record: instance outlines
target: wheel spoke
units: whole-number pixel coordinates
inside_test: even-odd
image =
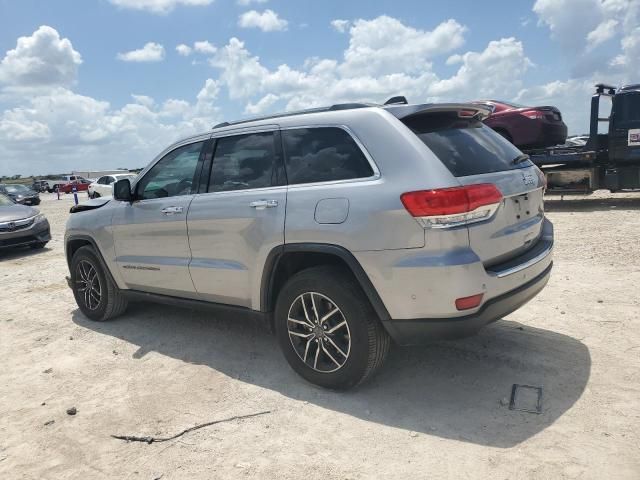
[[[333,327],[325,332],[329,334],[333,333],[340,328],[347,325],[346,321],[343,320],[343,321]]]
[[[325,347],[323,342],[322,341],[321,346],[323,351],[339,368],[341,365],[341,364],[335,360],[335,359],[329,352]]]
[[[303,294],[300,298],[300,300],[302,304],[303,309],[306,320],[311,324],[313,324],[313,322],[311,318],[309,316],[306,305],[304,300],[304,296]]]
[[[336,313],[340,311],[337,307],[331,311],[323,316],[320,320],[320,324],[322,325],[325,321]]]
[[[307,328],[313,328],[313,325],[305,321],[298,320],[290,317],[289,316],[288,321],[289,321],[303,326]]]
[[[306,363],[307,358],[310,345],[311,344],[313,339],[310,338],[307,342],[305,347],[303,361],[304,362]]]
[[[313,368],[316,369],[317,369],[317,364],[320,350],[320,346],[321,345],[317,344],[316,349],[315,359],[314,360],[314,364]]]
[[[348,356],[347,354],[342,351],[330,337],[326,337],[328,342],[344,357],[347,358]]]
[[[315,301],[314,293],[310,293],[312,305],[312,307],[315,317],[315,321],[318,322],[320,318],[318,314],[318,313]]]
[[[311,333],[307,334],[303,334],[298,332],[289,331],[290,335],[293,335],[302,338],[308,338],[313,336],[315,334]]]

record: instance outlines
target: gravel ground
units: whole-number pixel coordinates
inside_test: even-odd
[[[107,324],[91,323],[78,311],[64,279],[67,269],[63,254],[63,230],[72,198],[44,194],[41,209],[51,220],[53,239],[45,250],[0,252],[0,479],[201,479],[250,477],[292,479],[440,478],[545,479],[639,479],[640,475],[640,194],[596,194],[587,198],[549,197],[546,209],[556,228],[555,269],[547,289],[525,307],[468,339],[416,348],[394,348],[381,374],[363,388],[344,394],[329,393],[304,383],[285,363],[274,340],[259,323],[231,318],[213,318],[212,314],[146,304],[133,305],[123,317]],[[541,415],[509,410],[507,403],[513,383],[544,387]],[[169,436],[200,423],[264,411],[269,414],[213,425],[164,443],[127,443],[110,437],[114,434]],[[74,406],[77,414],[66,414]]]

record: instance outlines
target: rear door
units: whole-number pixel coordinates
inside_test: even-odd
[[[260,305],[259,293],[263,269],[268,254],[275,247],[284,244],[284,229],[287,189],[283,171],[280,134],[276,126],[266,130],[246,130],[214,139],[213,152],[208,184],[203,185],[191,204],[187,220],[192,257],[189,268],[198,296],[203,300],[258,309]],[[208,171],[209,163],[208,159],[203,170]]]
[[[195,289],[189,273],[189,263],[191,259],[187,229],[187,213],[194,196],[201,163],[200,156],[204,140],[183,145],[169,152],[144,174],[136,184],[133,203],[120,202],[113,218],[113,233],[117,263],[121,275],[130,289],[169,295],[195,297]]]
[[[494,215],[486,221],[470,224],[468,228],[470,244],[473,250],[487,266],[508,260],[523,253],[532,247],[541,236],[544,217],[543,190],[544,186],[542,177],[537,168],[514,146],[476,118],[465,118],[458,110],[426,114],[403,120],[446,166],[462,185],[483,184],[494,184],[504,197]]]

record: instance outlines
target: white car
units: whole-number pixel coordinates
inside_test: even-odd
[[[120,174],[106,175],[101,177],[97,180],[89,185],[88,192],[90,198],[96,198],[104,196],[111,196],[113,185],[116,181],[123,179],[129,179],[131,182],[137,175],[130,173],[125,174]]]

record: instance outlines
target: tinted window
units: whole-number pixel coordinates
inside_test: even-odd
[[[107,181],[107,177],[105,177],[103,176],[98,179],[97,183],[103,185],[108,183]]]
[[[238,190],[267,187],[275,184],[275,173],[274,164],[276,160],[274,133],[268,132],[218,138],[214,154],[209,192]]]
[[[141,179],[136,188],[138,199],[148,199],[187,195],[191,193],[197,166],[201,149],[204,141],[184,146],[172,151],[155,164],[149,172]]]
[[[531,161],[512,162],[523,153],[501,136],[478,120],[459,118],[457,112],[439,112],[419,116],[403,121],[407,126],[421,139],[452,173],[457,177],[495,172],[531,166]]]
[[[614,97],[614,122],[617,127],[636,127],[640,121],[640,93],[633,92],[631,93],[620,94]]]
[[[286,168],[289,184],[297,184],[371,177],[374,173],[371,166],[361,150],[350,135],[344,130],[334,127],[323,127],[319,128],[286,130],[282,132],[286,158]]]

